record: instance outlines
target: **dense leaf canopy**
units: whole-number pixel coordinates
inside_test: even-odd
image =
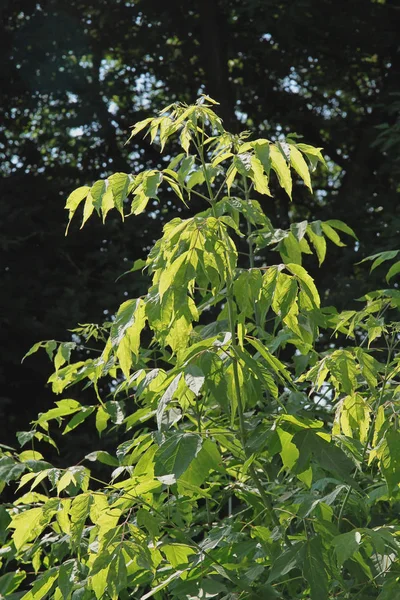
[[[276,228],[254,195],[269,200],[279,188],[291,200],[299,182],[312,191],[312,176],[325,161],[320,149],[288,135],[285,140],[229,133],[213,109],[218,103],[203,93],[193,105],[177,102],[135,124],[130,138],[146,135],[165,157],[164,166],[128,173],[118,172],[71,191],[66,202],[70,223],[80,221],[81,228],[97,216],[104,222],[116,213],[129,223],[147,211],[158,216],[154,201],[175,195],[182,207],[202,201],[201,211],[168,219],[145,259],[136,260],[130,272],[147,271],[148,289],[123,301],[113,317],[101,325],[87,324],[74,329],[72,341],[43,340],[35,343],[24,358],[45,352],[55,367],[48,381],[54,394],[79,396],[86,389],[88,403],[64,397],[32,421],[30,429],[16,433],[22,450],[0,445],[0,491],[7,489],[12,497],[0,504],[0,594],[12,600],[128,600],[133,597],[189,600],[219,596],[223,600],[267,598],[388,600],[399,587],[400,438],[398,429],[400,388],[399,325],[400,291],[394,287],[369,292],[360,299],[359,310],[338,310],[323,299],[305,263],[325,265],[328,245],[341,249],[357,235],[341,219],[305,220]],[[372,261],[371,271],[391,260],[386,279],[388,285],[400,268],[399,250],[375,253],[361,262]],[[67,458],[63,436],[73,442],[76,430],[98,431],[98,442],[91,440],[88,453],[82,440]],[[57,441],[62,451],[52,459],[49,447],[57,450]],[[169,155],[172,139],[179,151]]]
[[[291,207],[284,192],[263,200],[276,227],[286,227],[292,220],[343,219],[357,232],[359,243],[329,253],[324,270],[314,273],[324,297],[343,307],[365,290],[366,266],[354,268],[354,262],[378,250],[398,248],[399,210],[396,196],[399,171],[398,79],[399,69],[398,38],[400,8],[394,0],[353,1],[313,0],[291,3],[274,0],[161,2],[156,0],[116,2],[8,0],[1,5],[0,135],[2,276],[1,299],[2,352],[0,414],[11,425],[10,432],[32,417],[38,408],[51,402],[42,386],[49,369],[41,357],[20,367],[21,354],[37,339],[65,339],[65,328],[102,319],[105,310],[111,315],[127,294],[144,288],[141,274],[110,284],[137,259],[142,257],[160,232],[163,220],[177,214],[176,199],[164,194],[151,216],[142,216],[122,227],[117,218],[110,218],[105,228],[92,221],[85,233],[64,238],[64,200],[70,190],[116,171],[135,172],[142,166],[160,164],[158,155],[147,141],[139,138],[125,146],[130,125],[173,100],[191,101],[203,90],[221,101],[220,113],[228,130],[248,129],[272,138],[294,132],[324,149],[330,170],[319,172],[314,182],[315,196],[299,185]]]

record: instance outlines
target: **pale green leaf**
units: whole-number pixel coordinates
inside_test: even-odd
[[[77,496],[73,499],[70,510],[71,524],[71,538],[74,543],[79,543],[91,506],[93,502],[93,497],[92,493],[84,493]]]
[[[95,422],[96,424],[96,428],[100,436],[105,429],[106,429],[108,420],[109,420],[110,416],[103,406],[99,406],[96,413],[96,418]]]
[[[271,167],[270,150],[270,146],[267,140],[258,140],[254,145],[254,149],[256,157],[260,161],[262,165],[267,178],[269,178],[270,171]]]
[[[161,547],[161,550],[165,555],[167,559],[171,564],[174,568],[188,564],[190,556],[196,553],[194,549],[189,546],[182,544],[166,544]]]
[[[53,419],[58,418],[69,415],[75,413],[81,409],[81,405],[78,401],[71,399],[64,399],[56,402],[57,408],[50,409],[49,411],[40,414],[38,418],[35,422],[37,424],[41,424]]]
[[[145,174],[143,182],[143,190],[145,195],[150,198],[158,199],[157,194],[158,188],[162,180],[163,176],[161,172],[157,171],[150,171]]]
[[[292,166],[297,173],[301,178],[312,193],[312,188],[310,174],[307,164],[303,157],[301,153],[294,144],[290,144],[290,162]]]
[[[321,223],[320,221],[316,221],[307,225],[307,234],[310,240],[314,247],[319,261],[319,265],[321,265],[325,258],[326,254],[326,241],[322,231]]]
[[[129,193],[130,188],[132,187],[133,179],[129,174],[118,172],[111,175],[108,179],[110,189],[111,187],[115,207],[120,213],[123,220],[124,216],[124,202],[127,198]],[[104,210],[103,212],[103,219],[105,219]]]
[[[251,167],[252,171],[251,178],[254,182],[254,187],[257,192],[270,196],[272,196],[268,186],[268,177],[265,175],[262,163],[256,156],[251,156]]]
[[[90,188],[89,186],[81,186],[72,192],[69,196],[66,202],[65,208],[69,211],[69,220],[68,225],[66,230],[66,234],[68,233],[68,229],[72,219],[79,205],[87,196],[89,192]]]
[[[230,195],[230,190],[232,186],[236,176],[238,172],[237,168],[236,168],[233,163],[228,169],[226,177],[226,184],[228,192],[228,195]]]
[[[89,192],[86,198],[83,211],[83,216],[81,225],[80,229],[82,229],[87,221],[89,219],[93,212],[95,207],[94,203],[94,199],[90,191]]]
[[[306,220],[298,223],[291,224],[290,228],[292,233],[299,242],[303,239],[307,228],[308,223]]]
[[[270,151],[271,164],[273,169],[277,174],[280,185],[284,188],[288,195],[291,200],[292,188],[292,181],[291,176],[290,169],[287,163],[280,150],[273,144],[269,145]]]
[[[152,117],[143,120],[137,123],[133,127],[131,134],[128,140],[128,142],[148,125],[153,121]]]
[[[18,550],[27,542],[39,535],[46,525],[43,521],[43,507],[39,507],[30,509],[13,516],[12,521],[9,527],[14,529],[12,537],[17,550]]]
[[[301,265],[297,264],[286,264],[287,269],[299,279],[301,288],[303,289],[314,305],[318,308],[320,307],[320,299],[318,291],[311,276],[307,272]]]
[[[40,600],[46,596],[49,593],[58,577],[58,568],[52,568],[45,571],[43,575],[38,578],[34,583],[32,589],[23,596],[22,596],[21,600]]]

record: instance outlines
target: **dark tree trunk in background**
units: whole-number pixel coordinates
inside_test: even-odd
[[[228,40],[226,17],[221,11],[219,4],[217,0],[200,0],[198,4],[199,10],[201,33],[201,53],[205,77],[206,93],[220,102],[220,106],[217,111],[223,119],[225,128],[232,131],[238,130],[238,122],[235,116],[234,108],[235,104],[234,97],[229,78],[227,52],[226,52]]]

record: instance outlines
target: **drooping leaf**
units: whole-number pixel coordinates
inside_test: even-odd
[[[37,579],[33,585],[32,590],[28,592],[23,596],[23,600],[40,600],[46,596],[50,591],[53,587],[56,580],[58,576],[58,568],[52,568],[47,570]]]
[[[328,589],[328,577],[326,572],[322,546],[320,538],[316,537],[306,542],[304,550],[303,574],[310,586],[311,596],[311,600],[328,600],[329,596]]]
[[[164,443],[160,446],[155,455],[155,468],[154,472],[157,477],[173,474],[177,480],[187,469],[192,461],[200,451],[202,446],[202,438],[196,434],[190,433],[174,433],[169,436]]]
[[[310,174],[307,164],[303,157],[301,153],[294,144],[290,144],[290,162],[292,166],[312,193],[312,188]]]
[[[189,560],[189,557],[197,552],[192,547],[182,544],[167,544],[162,546],[161,550],[165,555],[167,559],[171,564],[174,568],[188,564]]]
[[[386,433],[385,442],[381,456],[380,464],[382,472],[386,480],[390,496],[399,486],[400,478],[400,430],[391,429]]]
[[[305,546],[303,542],[295,544],[276,559],[274,561],[268,577],[268,584],[287,574],[294,568],[301,568],[304,560]]]
[[[288,195],[291,200],[292,188],[292,181],[291,176],[290,169],[285,159],[279,149],[273,144],[269,145],[270,152],[270,156],[272,169],[276,172],[280,185],[284,188]]]
[[[66,231],[67,236],[69,226],[74,215],[80,203],[87,197],[90,187],[88,186],[81,186],[72,192],[69,196],[66,202],[65,208],[69,211],[69,220],[68,225]]]
[[[400,273],[400,261],[398,261],[392,265],[386,275],[386,281],[389,283],[392,278],[399,273]]]
[[[357,530],[353,530],[349,532],[339,535],[332,539],[332,543],[339,566],[343,565],[345,561],[352,557],[359,549],[361,541],[361,533]]]

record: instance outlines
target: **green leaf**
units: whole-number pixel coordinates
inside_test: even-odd
[[[141,508],[136,512],[137,522],[138,526],[144,526],[151,535],[153,539],[160,535],[160,523],[159,519],[155,518],[147,509]]]
[[[185,372],[184,379],[185,377],[185,382],[189,389],[197,396],[198,396],[203,386],[205,379],[204,374],[200,368],[195,365],[189,365],[185,368]]]
[[[310,240],[314,247],[319,261],[319,265],[321,265],[325,258],[326,254],[326,241],[323,235],[321,223],[320,221],[316,221],[311,223],[307,226],[307,234]]]
[[[36,342],[23,357],[21,361],[22,362],[29,356],[35,353],[41,348],[44,346],[45,342]]]
[[[111,466],[118,466],[119,464],[118,460],[107,452],[101,450],[97,450],[86,455],[85,458],[87,460],[94,461],[98,461],[103,464],[105,464]]]
[[[322,164],[326,166],[325,161],[321,153],[322,148],[317,148],[307,144],[301,143],[296,144],[297,148],[307,156],[314,170],[317,162],[321,162]]]
[[[143,188],[144,192],[147,197],[157,199],[158,188],[162,180],[163,176],[161,172],[153,171],[149,171],[146,175],[143,182]]]
[[[283,378],[290,382],[292,378],[290,373],[279,359],[270,353],[268,349],[263,345],[261,341],[255,338],[246,337],[246,339],[259,353],[264,359],[273,371],[279,376],[283,376]]]
[[[263,165],[259,159],[255,156],[251,156],[252,179],[254,182],[254,187],[257,192],[270,196],[272,196],[268,186],[268,177],[264,173]]]
[[[137,123],[133,126],[131,134],[128,140],[128,142],[141,131],[145,128],[153,121],[152,117],[143,120]]]
[[[66,230],[66,234],[68,233],[68,229],[72,219],[79,205],[87,196],[89,192],[90,188],[89,186],[81,186],[72,192],[69,196],[66,202],[65,209],[69,210],[69,214],[68,218],[69,218],[68,224]]]
[[[271,164],[273,169],[277,174],[280,185],[284,188],[288,195],[291,200],[292,188],[292,181],[291,176],[290,169],[286,161],[281,152],[274,144],[269,144],[270,152]]]
[[[383,447],[383,451],[381,456],[380,465],[382,472],[386,480],[388,488],[389,496],[391,496],[395,490],[397,491],[399,487],[400,477],[400,430],[390,429],[386,434],[385,439],[385,443]]]
[[[276,431],[278,435],[281,446],[279,453],[282,459],[283,467],[289,470],[291,470],[297,461],[299,456],[299,452],[295,444],[292,443],[293,435],[290,434],[282,429],[278,427]]]
[[[22,596],[21,600],[40,600],[46,596],[51,590],[58,576],[58,569],[54,568],[48,570],[36,580],[33,586],[31,591]]]
[[[297,264],[292,264],[288,263],[290,264],[286,264],[286,268],[299,279],[301,288],[303,289],[312,302],[315,307],[320,308],[320,299],[318,291],[311,276],[307,272],[301,265]]]
[[[267,582],[270,583],[289,573],[292,569],[301,567],[303,563],[304,557],[305,543],[301,542],[295,544],[274,560]]]
[[[301,153],[294,144],[290,144],[290,162],[292,166],[297,173],[301,178],[312,193],[312,188],[310,174],[307,164],[303,157]]]
[[[73,499],[70,510],[71,524],[71,538],[72,542],[79,545],[86,520],[89,514],[90,508],[93,502],[93,497],[92,493],[84,493],[77,496]]]
[[[0,459],[0,481],[7,483],[11,482],[10,481],[18,479],[21,474],[26,470],[26,465],[16,461],[12,458],[7,456],[2,456]]]
[[[211,471],[224,471],[223,466],[222,459],[217,446],[213,441],[208,438],[204,440],[201,450],[191,462],[189,466],[180,479],[178,485],[178,490],[186,494],[190,495],[190,491],[185,484],[188,483],[192,486],[200,487],[205,481]]]
[[[254,147],[255,155],[262,165],[267,178],[269,178],[270,168],[271,170],[270,150],[270,146],[266,139],[255,142]]]
[[[164,544],[161,548],[167,559],[171,564],[174,568],[188,564],[190,556],[196,553],[194,549],[189,546],[182,544]]]
[[[79,413],[75,414],[66,426],[63,432],[63,436],[69,432],[75,428],[83,422],[94,412],[95,408],[94,406],[85,406],[87,407],[82,407]]]
[[[372,256],[368,257],[362,261],[360,262],[364,262],[366,260],[371,260],[375,259],[370,269],[370,273],[371,272],[381,264],[386,261],[395,258],[399,252],[399,250],[395,250],[393,251],[389,251],[381,252]]]
[[[173,474],[176,480],[187,470],[190,464],[201,450],[202,444],[202,440],[200,436],[192,433],[175,433],[166,439],[166,440],[158,449],[155,455],[155,468],[154,472],[157,477]]]
[[[75,578],[78,573],[78,568],[76,560],[68,560],[60,566],[57,585],[62,595],[63,600],[68,600],[75,583]]]
[[[290,228],[292,233],[299,242],[303,239],[307,229],[308,221],[307,222],[306,220],[298,223],[291,224]]]
[[[352,531],[337,536],[332,539],[332,545],[334,549],[337,560],[339,566],[343,565],[345,561],[352,557],[356,552],[358,552],[361,541],[361,533],[357,530],[352,530]]]
[[[205,176],[203,171],[201,170],[197,170],[190,175],[186,185],[186,187],[190,190],[195,186],[204,183],[205,179]]]
[[[108,420],[109,420],[110,416],[103,406],[99,406],[96,413],[96,428],[100,436],[105,429],[106,429]]]
[[[234,156],[233,164],[239,174],[245,177],[250,176],[251,168],[251,153],[242,153]]]
[[[295,434],[292,442],[296,445],[299,452],[299,458],[295,468],[296,473],[302,473],[308,466],[310,458],[313,457],[321,467],[334,475],[340,480],[344,481],[353,487],[358,488],[356,483],[350,474],[354,468],[353,463],[341,449],[332,442],[328,442],[319,436],[316,432],[309,429],[303,429]]]
[[[291,231],[289,234],[279,242],[278,248],[281,255],[282,259],[285,263],[295,263],[301,265],[302,259],[302,253],[300,244]]]
[[[400,273],[400,261],[398,261],[392,265],[386,275],[386,280],[389,284],[390,279],[399,273]]]
[[[138,190],[131,205],[131,210],[132,214],[137,215],[141,214],[146,208],[147,205],[149,201],[149,197],[145,195],[143,189],[139,189],[141,190]]]
[[[133,300],[128,300],[121,304],[116,315],[115,320],[112,326],[111,330],[110,339],[113,346],[119,345],[121,341],[127,330],[134,322],[136,309],[140,300],[132,299]]]
[[[162,421],[165,410],[167,406],[172,400],[178,388],[179,383],[182,375],[182,373],[175,376],[163,394],[158,403],[156,414],[157,418],[157,425],[160,431],[162,428]]]
[[[297,283],[295,278],[280,272],[279,271],[272,303],[272,308],[277,315],[283,319],[287,316],[296,300],[298,291]]]
[[[13,528],[14,530],[12,537],[17,550],[18,550],[27,542],[39,535],[46,525],[43,521],[43,507],[38,508],[32,508],[13,516],[12,521],[9,527]]]
[[[323,232],[327,238],[331,240],[334,244],[340,247],[344,247],[345,245],[341,240],[339,236],[335,230],[327,223],[322,221],[321,225]]]
[[[120,213],[123,219],[124,217],[124,201],[127,199],[130,188],[132,185],[132,178],[130,175],[123,173],[119,172],[112,175],[108,178],[109,185],[112,192],[113,200],[115,207]],[[103,209],[103,220],[108,212],[104,213],[104,208],[108,208],[108,201],[107,204]]]
[[[80,403],[78,401],[71,399],[64,399],[56,402],[57,408],[50,409],[49,411],[40,414],[38,419],[35,422],[35,424],[40,424],[45,423],[53,419],[58,418],[72,414],[78,411],[82,408]]]
[[[26,572],[18,570],[15,572],[10,572],[5,574],[0,577],[0,598],[4,598],[10,597],[11,593],[15,591],[26,577]]]
[[[311,594],[311,600],[328,600],[329,596],[328,589],[328,579],[325,567],[321,539],[316,537],[306,542],[304,551],[303,574],[310,586]]]
[[[365,350],[360,347],[355,349],[356,356],[361,368],[361,372],[365,379],[371,389],[375,389],[377,384],[377,378],[379,374],[382,369],[382,365],[370,354]]]
[[[337,229],[345,233],[346,233],[356,239],[358,239],[354,231],[347,225],[343,222],[339,220],[333,219],[334,220],[329,220],[325,222],[328,225],[335,229]]]

